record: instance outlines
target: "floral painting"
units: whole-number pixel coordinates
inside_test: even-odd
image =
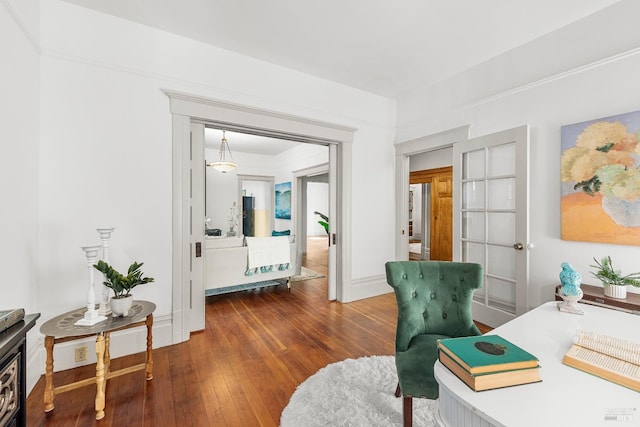
[[[279,183],[275,185],[275,203],[276,207],[275,212],[275,218],[282,219],[291,219],[291,182]]]
[[[561,130],[561,144],[562,148],[561,165],[562,193],[561,207],[562,215],[562,239],[569,240],[640,245],[640,111],[563,126]]]

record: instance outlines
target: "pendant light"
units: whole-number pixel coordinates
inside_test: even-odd
[[[217,162],[207,163],[207,166],[212,167],[222,173],[225,173],[234,170],[238,165],[233,161],[233,157],[229,148],[227,140],[226,139],[225,132],[223,129],[223,133],[219,153],[219,158]],[[227,151],[228,153],[229,160],[227,160]]]

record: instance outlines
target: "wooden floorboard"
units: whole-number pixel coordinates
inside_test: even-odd
[[[346,304],[327,301],[327,278],[292,283],[290,292],[285,285],[209,297],[205,298],[206,322],[204,331],[193,333],[187,342],[154,350],[154,379],[145,382],[143,371],[111,379],[107,384],[105,418],[95,422],[94,402],[95,390],[90,386],[56,395],[54,411],[45,414],[43,410],[44,377],[40,378],[27,399],[27,425],[31,427],[44,426],[263,426],[278,426],[281,413],[297,385],[326,365],[340,360],[370,355],[393,355],[397,311],[393,293]],[[323,275],[327,274],[327,238],[323,236],[308,240],[308,254],[303,259],[303,265]],[[62,384],[91,376],[96,368],[90,365],[55,373],[55,384]],[[143,362],[144,356],[139,354],[112,360],[112,368]]]

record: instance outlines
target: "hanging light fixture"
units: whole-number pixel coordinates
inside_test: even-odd
[[[217,162],[207,163],[207,166],[212,167],[222,173],[228,172],[236,168],[237,164],[233,161],[233,157],[229,148],[225,135],[224,129],[220,147],[219,154],[219,158]],[[227,160],[227,151],[228,153],[229,160]]]

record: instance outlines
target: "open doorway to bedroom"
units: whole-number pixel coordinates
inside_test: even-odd
[[[323,165],[309,170],[295,172],[297,193],[300,200],[299,207],[299,216],[305,219],[300,226],[301,236],[304,240],[302,250],[302,256],[303,276],[313,279],[324,277],[328,274],[329,224],[330,220],[329,213],[329,175]]]
[[[205,327],[204,308],[204,271],[203,242],[205,233],[204,184],[204,124],[228,131],[305,143],[300,146],[328,146],[330,195],[330,217],[336,218],[331,223],[330,232],[338,238],[332,239],[329,249],[328,296],[330,300],[346,301],[350,297],[351,279],[350,261],[351,223],[351,208],[348,202],[351,198],[351,171],[352,145],[355,129],[348,127],[272,111],[261,110],[244,105],[233,104],[172,91],[163,91],[170,99],[170,108],[172,115],[172,168],[173,172],[172,271],[173,292],[172,325],[174,342],[188,340],[191,332]],[[314,163],[307,163],[301,167],[308,167]]]
[[[205,296],[212,296],[234,292],[266,290],[285,283],[292,288],[299,282],[326,277],[328,272],[328,231],[312,218],[317,214],[326,218],[329,212],[329,174],[327,169],[323,173],[304,176],[302,188],[305,208],[301,211],[295,209],[298,196],[295,190],[296,171],[310,164],[312,168],[329,168],[329,146],[323,144],[284,140],[272,136],[247,134],[204,123],[205,187],[205,222],[204,267]],[[278,255],[282,260],[268,268],[251,269],[251,253],[264,254],[267,249],[271,257]],[[223,145],[229,150],[227,161],[235,163],[234,167],[218,170],[215,165]],[[276,245],[288,239],[288,246],[253,249],[254,245]]]

